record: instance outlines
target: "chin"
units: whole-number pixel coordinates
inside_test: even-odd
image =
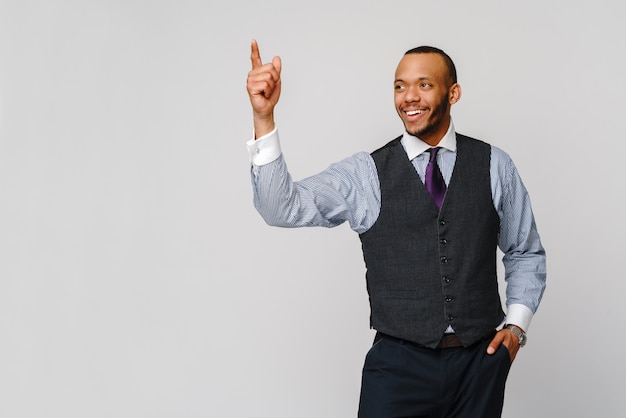
[[[425,135],[426,135],[433,130],[428,127],[420,128],[415,128],[411,129],[405,126],[406,131],[410,134],[419,138],[420,138]]]

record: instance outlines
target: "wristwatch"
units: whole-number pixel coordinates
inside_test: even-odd
[[[524,347],[527,341],[527,337],[525,332],[520,328],[517,326],[510,324],[508,324],[504,327],[512,331],[518,338],[520,347]]]

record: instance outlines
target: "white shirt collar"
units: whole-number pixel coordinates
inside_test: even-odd
[[[417,137],[405,132],[402,137],[401,142],[408,156],[409,160],[412,160],[419,155],[427,151],[432,147]],[[452,120],[450,120],[450,124],[446,133],[437,145],[437,146],[449,151],[456,152],[456,134]]]

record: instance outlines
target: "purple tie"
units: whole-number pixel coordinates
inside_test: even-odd
[[[430,155],[429,163],[426,168],[425,177],[425,184],[426,188],[433,198],[438,208],[440,209],[446,192],[446,186],[441,172],[438,166],[436,158],[439,148],[439,147],[429,149]]]

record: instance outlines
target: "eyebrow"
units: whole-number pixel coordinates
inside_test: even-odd
[[[431,77],[424,76],[420,77],[416,80],[417,82],[424,81],[431,81],[433,80],[432,77]],[[405,82],[405,80],[400,78],[398,78],[394,80],[394,83],[401,82]]]

